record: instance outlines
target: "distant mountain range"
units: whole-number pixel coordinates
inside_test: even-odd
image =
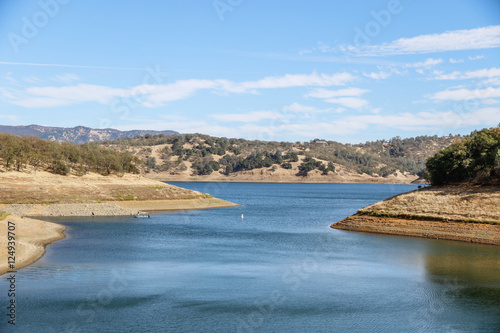
[[[160,131],[144,130],[138,130],[122,131],[110,128],[102,129],[95,129],[79,126],[73,128],[49,127],[37,125],[21,126],[6,126],[0,125],[0,132],[23,136],[35,136],[43,139],[60,142],[64,141],[76,143],[82,143],[123,138],[132,138],[135,136],[142,136],[148,134],[154,135],[159,134],[170,135],[179,134],[178,132],[171,130]]]

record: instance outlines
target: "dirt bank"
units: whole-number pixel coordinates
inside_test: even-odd
[[[10,215],[5,219],[0,222],[0,231],[2,235],[0,238],[0,275],[4,274],[8,271],[13,269],[17,270],[34,262],[40,258],[45,252],[45,246],[53,242],[61,239],[65,237],[63,233],[65,227],[57,224],[28,218],[23,218],[18,216]],[[14,268],[9,267],[9,257],[15,256]],[[8,240],[9,225],[11,234],[9,235],[14,235],[14,240]],[[10,250],[16,251],[9,253],[8,245],[14,245]],[[9,241],[15,242],[10,244]]]
[[[402,194],[360,209],[357,214],[351,216],[337,223],[331,225],[332,228],[347,230],[431,238],[454,240],[487,244],[500,245],[500,188],[496,186],[448,186],[444,187],[430,187]]]
[[[461,241],[486,244],[500,245],[500,225],[494,225],[475,223],[433,221],[425,220],[413,220],[385,217],[377,217],[361,215],[353,215],[337,223],[331,225],[332,228],[346,230],[397,235]]]

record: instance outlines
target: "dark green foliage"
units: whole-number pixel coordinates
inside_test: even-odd
[[[426,164],[427,168],[426,178],[434,185],[438,185],[468,181],[481,182],[488,182],[500,178],[500,128],[497,127],[474,132],[470,135],[442,150],[428,159]]]
[[[213,160],[210,158],[205,158],[203,159],[198,161],[193,164],[193,172],[198,175],[208,175],[215,171],[219,170],[220,167],[218,162]]]
[[[63,161],[59,160],[55,160],[52,165],[52,169],[53,173],[63,175],[67,175],[70,171],[70,169]]]
[[[320,167],[324,164],[320,161],[318,161],[313,158],[306,158],[302,164],[298,167],[299,171],[297,174],[299,176],[307,176],[308,172]],[[325,169],[327,168],[323,168],[323,172]]]

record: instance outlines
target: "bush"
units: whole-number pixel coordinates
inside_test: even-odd
[[[499,179],[500,157],[500,127],[473,132],[470,136],[465,137],[460,141],[456,142],[449,147],[442,150],[428,159],[426,164],[427,170],[425,177],[434,185],[438,185],[468,181],[487,182],[495,178]]]
[[[70,170],[68,166],[63,162],[59,160],[56,161],[55,160],[52,166],[52,169],[55,174],[66,175],[70,172]]]

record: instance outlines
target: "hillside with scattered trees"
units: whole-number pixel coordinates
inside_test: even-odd
[[[307,177],[311,171],[324,176],[335,173],[340,169],[359,174],[381,177],[400,174],[423,176],[427,158],[458,140],[460,136],[422,136],[404,139],[398,137],[387,140],[381,140],[359,144],[343,144],[338,142],[315,139],[308,142],[285,142],[250,140],[209,136],[201,134],[182,134],[180,135],[148,135],[102,142],[106,147],[122,151],[130,151],[136,156],[144,160],[148,172],[175,174],[186,174],[202,176],[216,173],[228,176],[241,172],[264,168],[271,170],[286,170],[298,177]]]
[[[70,173],[78,175],[83,175],[90,171],[104,175],[130,173],[138,173],[140,165],[142,164],[141,160],[128,151],[119,152],[97,144],[85,144],[77,145],[72,143],[64,142],[47,141],[34,136],[24,137],[4,133],[0,133],[0,161],[2,162],[4,170],[10,170],[21,171],[28,166],[32,167],[34,171],[41,170],[48,171],[55,174],[66,175]]]

